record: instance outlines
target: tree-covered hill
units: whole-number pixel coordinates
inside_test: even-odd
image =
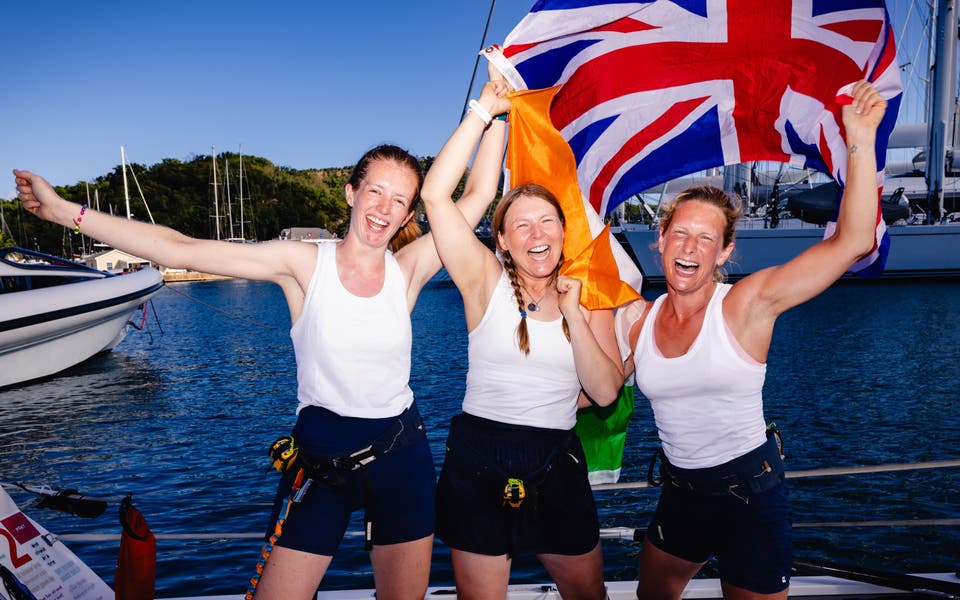
[[[292,227],[323,227],[340,236],[345,235],[350,209],[344,199],[343,190],[353,165],[334,168],[299,170],[275,165],[265,158],[244,155],[243,160],[243,228],[246,239],[266,240],[276,238],[282,229]],[[149,167],[138,164],[128,165],[127,180],[131,211],[135,220],[150,221],[148,210],[157,224],[166,225],[193,237],[216,238],[214,211],[214,192],[211,155],[199,155],[186,162],[174,159],[166,159]],[[22,210],[17,201],[2,201],[3,216],[8,232],[18,245],[57,255],[68,256],[78,251],[78,245],[65,228],[41,221]],[[65,199],[94,206],[97,198],[102,211],[126,216],[123,170],[119,164],[113,171],[93,181],[56,188]],[[231,237],[229,225],[225,217],[227,188],[224,176],[229,161],[229,183],[234,237],[240,237],[239,178],[239,155],[231,153],[217,154],[217,194],[222,238]],[[146,202],[146,207],[137,188],[138,181]]]

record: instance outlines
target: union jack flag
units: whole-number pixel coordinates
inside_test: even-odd
[[[517,90],[561,86],[550,109],[550,120],[574,150],[580,187],[593,209],[602,216],[630,197],[665,181],[712,167],[761,160],[785,162],[827,172],[842,186],[846,178],[846,151],[841,116],[841,88],[861,78],[871,81],[889,104],[877,138],[878,188],[882,189],[886,145],[898,111],[902,92],[891,25],[882,0],[664,0],[641,2],[585,0],[540,0],[507,37],[500,54],[491,58]],[[878,209],[877,249],[853,269],[859,271],[881,269],[887,246],[884,224]]]

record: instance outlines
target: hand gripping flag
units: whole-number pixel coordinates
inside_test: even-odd
[[[565,217],[564,256],[568,257],[561,268],[561,273],[582,280],[581,303],[588,309],[610,309],[640,298],[638,293],[642,280],[639,271],[617,242],[613,241],[608,227],[603,227],[599,215],[585,202],[577,181],[575,160],[569,146],[549,120],[549,106],[558,88],[518,92],[511,96],[512,106],[506,161],[512,186],[525,182],[540,183],[552,191],[559,201]],[[627,428],[633,412],[633,382],[622,388],[617,400],[609,407],[592,407],[578,413],[576,429],[583,445],[591,484],[615,483],[619,478]]]
[[[516,90],[559,87],[549,108],[549,119],[566,140],[575,156],[578,180],[591,206],[602,216],[633,195],[669,180],[707,168],[765,159],[818,169],[831,175],[842,189],[846,176],[846,156],[839,90],[852,82],[866,77],[889,103],[877,136],[878,180],[877,244],[873,253],[852,269],[866,275],[880,272],[889,243],[879,208],[887,141],[899,110],[901,88],[892,31],[883,0],[660,0],[641,2],[586,0],[540,0],[506,38],[502,51],[488,54]]]
[[[612,242],[608,228],[603,228],[597,215],[585,204],[577,181],[574,158],[567,143],[550,123],[547,110],[557,88],[516,93],[511,96],[512,105],[506,162],[512,186],[525,182],[539,183],[552,191],[559,201],[565,217],[564,255],[566,259],[560,273],[582,280],[581,303],[589,309],[613,308],[639,298],[635,289],[622,280],[621,267],[633,277],[636,287],[641,283],[639,271],[625,255],[619,263],[614,255],[614,246],[623,252],[616,241]],[[591,219],[603,229],[594,239]]]
[[[603,227],[600,218],[590,205],[585,203],[577,181],[576,166],[570,147],[549,121],[549,106],[558,88],[515,93],[511,96],[510,129],[507,144],[507,164],[511,185],[529,181],[545,185],[557,197],[565,217],[563,253],[566,258],[560,272],[581,281],[580,301],[587,309],[610,309],[640,298],[639,294],[625,279],[639,290],[642,279],[639,271],[610,233],[609,227]],[[619,479],[628,424],[633,413],[633,382],[623,387],[614,403],[607,407],[594,407],[578,412],[576,430],[582,442],[591,484],[614,483]]]

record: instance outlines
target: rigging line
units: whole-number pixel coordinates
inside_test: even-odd
[[[914,526],[955,526],[960,525],[960,519],[954,518],[945,518],[943,519],[926,519],[904,520],[874,521],[848,521],[826,522],[794,523],[792,527],[799,528],[819,528],[842,527],[891,527]]]
[[[933,461],[854,467],[817,469],[813,470],[791,471],[786,472],[786,478],[801,478],[821,476],[829,476],[861,474],[942,468],[960,467],[960,459],[954,460]],[[646,480],[620,483],[596,484],[591,486],[594,491],[604,491],[648,488],[652,487]],[[9,491],[13,490],[18,491],[29,488],[32,493],[36,489],[42,489],[54,492],[59,490],[48,485],[36,486],[29,486],[19,483],[0,481],[0,487]],[[247,502],[239,504],[245,506],[272,506],[274,503],[262,502]],[[138,502],[149,502],[149,498],[141,497]],[[100,498],[107,500],[111,498]]]
[[[960,526],[960,519],[919,519],[915,520],[816,522],[791,524],[795,528],[832,528],[857,527],[949,526]],[[184,541],[248,539],[263,539],[265,532],[227,532],[223,533],[174,533],[170,534],[154,533],[156,540]],[[122,534],[104,533],[76,533],[74,534],[54,534],[56,538],[62,541],[85,542],[118,541]],[[603,539],[617,539],[638,541],[638,533],[642,535],[645,530],[627,527],[613,527],[599,529],[599,537]],[[346,531],[344,537],[357,538],[366,536],[363,531]]]
[[[465,118],[468,108],[468,106],[480,60],[479,50],[475,59],[475,63],[464,103],[460,121]],[[490,25],[493,16],[496,0],[492,0],[486,23],[480,45],[480,50],[486,47],[486,40]]]
[[[171,286],[165,285],[163,289],[176,293],[190,300],[233,319],[241,321],[265,329],[275,329],[273,326],[267,325],[230,313],[212,305],[195,298],[183,292],[178,291]]]
[[[165,333],[162,327],[156,308],[155,304],[152,300],[149,302],[154,318],[155,322],[160,331],[160,335],[163,336]],[[152,340],[152,332],[151,330],[151,342]]]
[[[894,464],[853,467],[842,467],[792,471],[787,471],[785,475],[787,479],[823,476],[830,476],[903,471],[908,470],[942,468],[960,467],[960,460],[945,460],[941,461],[934,461]],[[652,487],[646,480],[620,483],[599,484],[591,486],[594,491],[637,489]]]

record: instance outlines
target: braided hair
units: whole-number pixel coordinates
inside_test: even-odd
[[[527,183],[514,187],[505,194],[498,204],[493,216],[492,222],[493,230],[498,234],[503,234],[506,214],[510,207],[517,198],[527,196],[541,199],[552,205],[558,213],[561,224],[565,226],[565,217],[561,207],[555,196],[547,189],[537,184]],[[517,339],[518,347],[525,356],[530,354],[530,340],[526,321],[527,317],[526,307],[523,300],[522,289],[514,260],[509,251],[499,246],[499,235],[496,242],[503,256],[503,264],[514,293],[521,319],[517,329]],[[563,262],[563,254],[551,274],[549,285],[554,283],[559,273],[560,267]],[[562,327],[565,337],[570,341],[569,327],[565,318],[562,319]]]

